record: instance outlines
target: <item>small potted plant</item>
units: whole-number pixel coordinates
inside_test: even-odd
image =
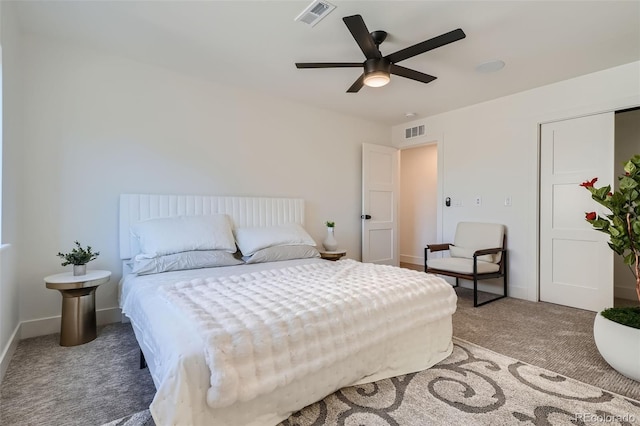
[[[83,248],[79,242],[75,240],[76,247],[72,249],[72,251],[68,253],[63,253],[59,252],[57,256],[64,259],[61,266],[73,265],[73,276],[86,275],[86,264],[99,256],[100,252],[92,252],[92,247],[90,246]]]
[[[325,224],[327,228],[327,236],[323,242],[323,245],[326,251],[333,251],[337,250],[338,244],[334,236],[335,222],[331,221],[326,221]]]
[[[635,278],[635,291],[640,302],[640,155],[636,155],[624,164],[624,174],[618,177],[619,182],[618,189],[612,193],[610,185],[598,188],[593,185],[598,181],[597,177],[579,184],[590,192],[594,200],[609,210],[609,214],[601,216],[594,212],[587,212],[585,218],[595,229],[609,235],[609,247],[617,254],[621,256]],[[597,314],[594,324],[594,338],[599,351],[605,360],[621,374],[640,381],[640,342],[640,307],[611,307]]]

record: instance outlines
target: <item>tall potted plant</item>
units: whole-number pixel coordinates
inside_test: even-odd
[[[609,235],[609,246],[616,254],[621,255],[635,277],[635,287],[637,298],[640,303],[640,155],[636,155],[624,164],[624,174],[618,177],[619,182],[618,189],[612,192],[610,184],[596,189],[597,178],[579,184],[588,190],[594,200],[609,210],[609,214],[599,215],[595,212],[587,212],[585,218],[595,229]],[[623,375],[640,381],[640,307],[612,307],[604,310],[596,315],[594,326],[594,338],[599,351],[603,357],[609,364]]]

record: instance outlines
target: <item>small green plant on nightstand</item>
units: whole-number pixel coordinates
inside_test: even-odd
[[[335,227],[335,222],[331,221],[326,221],[325,224],[327,227],[331,228]]]
[[[84,265],[98,257],[100,253],[98,252],[92,252],[91,246],[87,246],[85,250],[77,240],[75,242],[76,247],[72,249],[72,251],[68,253],[63,253],[59,252],[57,256],[64,259],[64,262],[60,265],[64,266],[70,265]]]

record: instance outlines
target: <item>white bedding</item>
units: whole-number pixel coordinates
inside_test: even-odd
[[[399,324],[398,329],[381,338],[371,337],[375,342],[363,343],[365,339],[355,339],[361,345],[359,349],[307,373],[284,381],[271,392],[255,392],[246,398],[235,398],[228,404],[216,404],[216,398],[207,403],[212,371],[206,359],[202,333],[192,321],[162,295],[158,287],[196,280],[218,284],[226,281],[218,278],[252,272],[259,278],[265,275],[259,272],[283,267],[306,270],[336,268],[335,273],[360,263],[352,261],[329,262],[318,259],[299,260],[173,272],[143,276],[128,275],[122,280],[121,303],[122,310],[131,320],[138,340],[145,354],[157,391],[150,409],[158,426],[171,424],[186,425],[275,425],[295,411],[345,386],[362,383],[425,369],[447,357],[451,351],[451,316],[455,310],[456,300],[455,292],[447,283],[437,277],[420,273],[413,275],[417,281],[406,287],[416,293],[417,307],[424,303],[423,310],[417,309],[411,313],[418,320]],[[317,287],[323,295],[330,288],[343,296],[347,288],[336,279],[332,288],[328,279]],[[394,282],[399,283],[398,268],[385,267],[396,277]],[[395,288],[394,293],[400,296],[407,294]]]
[[[195,279],[161,287],[161,294],[191,320],[203,341],[207,363],[211,371],[207,402],[213,408],[225,407],[237,401],[248,401],[356,354],[405,331],[451,315],[453,311],[451,286],[433,276],[411,270],[347,260],[333,263],[308,264],[222,278]]]

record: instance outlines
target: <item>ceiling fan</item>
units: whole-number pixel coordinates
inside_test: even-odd
[[[347,91],[347,93],[356,93],[365,85],[372,87],[380,87],[386,85],[390,80],[390,73],[424,83],[428,83],[436,79],[437,77],[397,65],[399,62],[453,42],[457,41],[466,37],[462,29],[457,29],[382,57],[379,46],[385,39],[388,34],[384,31],[377,31],[369,32],[361,15],[345,16],[343,20],[367,59],[363,62],[306,63],[295,63],[296,67],[300,69],[313,68],[336,68],[363,67],[364,72]]]

